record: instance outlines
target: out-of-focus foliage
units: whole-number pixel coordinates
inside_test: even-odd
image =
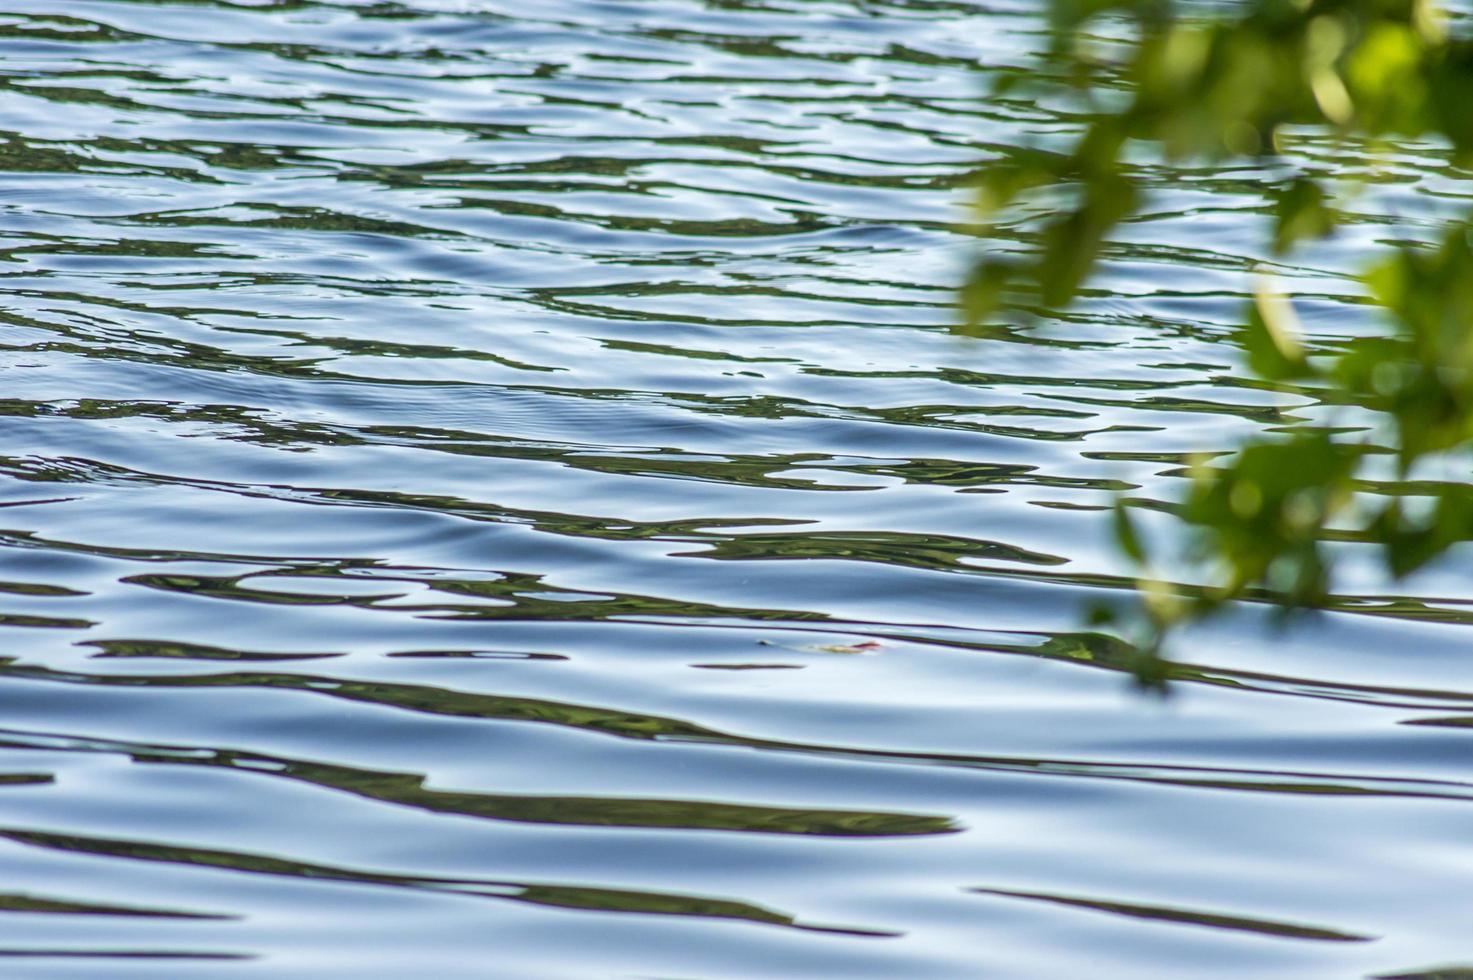
[[[1064,307],[1078,296],[1111,233],[1138,208],[1142,197],[1134,174],[1142,160],[1199,161],[1255,160],[1284,178],[1272,189],[1275,253],[1332,232],[1337,221],[1331,193],[1292,151],[1292,131],[1312,126],[1375,149],[1390,139],[1427,138],[1448,143],[1455,166],[1473,166],[1473,44],[1457,35],[1434,0],[1248,0],[1194,4],[1175,0],[1051,0],[1054,43],[1038,84],[1068,87],[1092,107],[1083,133],[1063,152],[1040,150],[989,165],[979,184],[979,208],[992,221],[1024,203],[1056,202],[1039,229],[1036,249],[1023,257],[989,256],[978,264],[961,297],[970,330],[984,329],[1004,312]],[[1196,532],[1196,559],[1209,575],[1206,589],[1170,588],[1143,570],[1140,676],[1147,683],[1163,675],[1159,652],[1170,628],[1248,593],[1272,596],[1290,609],[1321,604],[1329,587],[1326,533],[1372,542],[1394,575],[1410,573],[1473,535],[1473,491],[1459,484],[1430,484],[1418,507],[1391,496],[1371,505],[1351,500],[1366,460],[1377,450],[1322,429],[1306,429],[1254,440],[1224,463],[1200,463],[1178,513]],[[1388,245],[1365,275],[1368,294],[1381,306],[1386,332],[1330,352],[1308,353],[1301,343],[1291,300],[1260,284],[1240,332],[1249,368],[1267,382],[1313,386],[1331,399],[1383,411],[1391,421],[1396,468],[1405,477],[1420,460],[1473,443],[1473,221],[1449,225],[1440,243]],[[1120,549],[1146,570],[1152,558],[1126,507],[1116,508]]]

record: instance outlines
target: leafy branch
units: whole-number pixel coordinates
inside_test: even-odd
[[[1135,164],[1143,151],[1171,162],[1251,160],[1290,174],[1267,188],[1274,203],[1271,249],[1280,254],[1334,231],[1339,215],[1326,184],[1296,157],[1294,134],[1309,126],[1375,150],[1398,138],[1445,142],[1457,167],[1473,165],[1473,43],[1459,36],[1433,0],[1252,0],[1208,6],[1176,0],[1052,0],[1053,41],[1033,85],[1063,86],[1092,104],[1087,125],[1066,152],[1026,151],[989,166],[980,177],[978,204],[985,222],[1001,221],[1026,203],[1065,200],[1048,212],[1033,250],[1023,256],[987,256],[976,265],[960,297],[969,326],[982,330],[1006,311],[1064,307],[1075,300],[1097,265],[1111,232],[1140,209],[1144,195]],[[1153,560],[1126,503],[1117,503],[1115,522],[1118,547],[1141,568],[1138,678],[1160,683],[1164,643],[1174,627],[1219,609],[1226,601],[1267,590],[1288,609],[1315,607],[1327,600],[1332,569],[1324,543],[1335,532],[1374,544],[1391,575],[1404,577],[1473,535],[1473,492],[1463,484],[1424,484],[1418,507],[1394,496],[1371,507],[1356,496],[1369,456],[1388,450],[1319,426],[1253,438],[1225,463],[1199,462],[1178,513],[1194,533],[1193,561],[1206,572],[1208,587],[1187,592],[1166,585],[1150,572]],[[1268,384],[1307,386],[1332,400],[1379,410],[1389,421],[1397,473],[1405,479],[1418,463],[1473,443],[1473,220],[1449,224],[1438,243],[1386,245],[1363,277],[1386,328],[1380,336],[1353,339],[1333,351],[1307,351],[1290,300],[1260,281],[1239,334],[1250,371]]]

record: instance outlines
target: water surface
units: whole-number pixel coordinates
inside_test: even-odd
[[[1376,419],[1244,382],[1232,335],[1264,235],[1264,171],[1148,170],[1153,207],[1113,242],[1098,287],[1077,309],[986,340],[953,332],[952,289],[977,243],[959,229],[968,178],[980,161],[1066,137],[1078,120],[1067,108],[979,96],[1041,44],[1035,4],[897,0],[410,0],[406,2],[9,0],[0,19],[0,974],[21,977],[953,977],[1413,975],[1470,961],[1473,704],[1465,561],[1388,591],[1350,547],[1341,609],[1285,635],[1255,606],[1189,638],[1173,697],[1161,703],[1132,690],[1117,646],[1082,629],[1080,608],[1129,586],[1102,513],[1118,495],[1173,500],[1186,458],[1295,421],[1374,425]],[[1436,151],[1401,146],[1360,199],[1351,230],[1281,272],[1320,344],[1372,328],[1351,275],[1376,241],[1431,233],[1469,194]],[[1316,166],[1350,178],[1366,172],[1360,154],[1304,137]],[[1032,225],[1021,219],[979,247],[1026,248]]]

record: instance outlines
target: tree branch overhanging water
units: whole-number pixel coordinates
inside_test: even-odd
[[[1446,144],[1455,170],[1473,164],[1473,42],[1460,34],[1458,20],[1432,0],[1250,0],[1221,6],[1159,0],[1051,0],[1052,42],[1037,72],[1009,74],[998,95],[1024,84],[1038,94],[1081,100],[1087,108],[1079,134],[1065,150],[1013,151],[984,168],[977,205],[988,227],[1019,220],[1024,205],[1046,214],[1022,256],[989,254],[976,264],[960,298],[969,333],[1073,303],[1099,266],[1108,237],[1140,211],[1145,197],[1142,160],[1248,162],[1261,169],[1274,205],[1270,247],[1281,256],[1302,242],[1331,235],[1343,218],[1334,187],[1298,147],[1305,132],[1324,132],[1377,158],[1407,138]],[[1334,574],[1326,539],[1349,534],[1374,546],[1387,573],[1400,578],[1442,557],[1458,542],[1473,538],[1473,494],[1464,482],[1418,483],[1416,493],[1369,499],[1357,493],[1375,457],[1391,456],[1400,480],[1431,461],[1445,461],[1473,443],[1473,227],[1472,215],[1447,223],[1436,241],[1381,244],[1362,280],[1385,330],[1319,351],[1306,342],[1291,301],[1260,276],[1239,334],[1251,375],[1269,384],[1311,387],[1329,402],[1378,412],[1388,421],[1379,445],[1361,430],[1307,422],[1253,438],[1225,463],[1201,458],[1178,514],[1193,533],[1185,556],[1209,586],[1189,593],[1160,581],[1158,548],[1139,532],[1126,500],[1114,510],[1117,548],[1139,568],[1138,611],[1121,626],[1138,648],[1136,676],[1149,686],[1164,683],[1166,642],[1173,629],[1252,591],[1267,589],[1289,610],[1324,606]]]

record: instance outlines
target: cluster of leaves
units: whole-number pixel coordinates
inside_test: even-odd
[[[1446,142],[1458,167],[1473,165],[1473,45],[1453,31],[1433,0],[1243,0],[1210,6],[1178,0],[1052,0],[1053,42],[1044,74],[1091,104],[1088,123],[1067,151],[1028,150],[986,168],[979,187],[984,220],[993,220],[1025,201],[1064,200],[1043,222],[1032,252],[981,260],[963,291],[962,307],[972,325],[985,324],[1002,311],[1062,307],[1073,301],[1089,277],[1109,236],[1142,202],[1137,162],[1145,152],[1172,161],[1255,160],[1275,174],[1273,250],[1281,253],[1333,230],[1338,215],[1326,186],[1293,154],[1291,133],[1313,126],[1373,148],[1391,139],[1424,138]],[[1160,649],[1169,628],[1250,592],[1266,591],[1290,609],[1321,604],[1328,595],[1330,570],[1323,544],[1330,526],[1381,548],[1389,572],[1403,576],[1473,535],[1473,495],[1460,485],[1428,484],[1426,506],[1409,507],[1395,495],[1372,507],[1352,507],[1368,455],[1387,451],[1308,426],[1251,441],[1225,463],[1200,465],[1179,514],[1195,531],[1199,557],[1215,569],[1209,587],[1184,591],[1142,578],[1147,627],[1140,636],[1142,680],[1161,677]],[[1419,461],[1473,442],[1473,222],[1451,223],[1440,243],[1388,245],[1366,275],[1367,292],[1384,314],[1385,334],[1316,353],[1305,351],[1290,301],[1260,286],[1240,332],[1250,369],[1267,382],[1315,387],[1328,399],[1383,411],[1392,426],[1396,467],[1404,478]],[[1144,567],[1150,562],[1127,509],[1116,508],[1119,546]]]

